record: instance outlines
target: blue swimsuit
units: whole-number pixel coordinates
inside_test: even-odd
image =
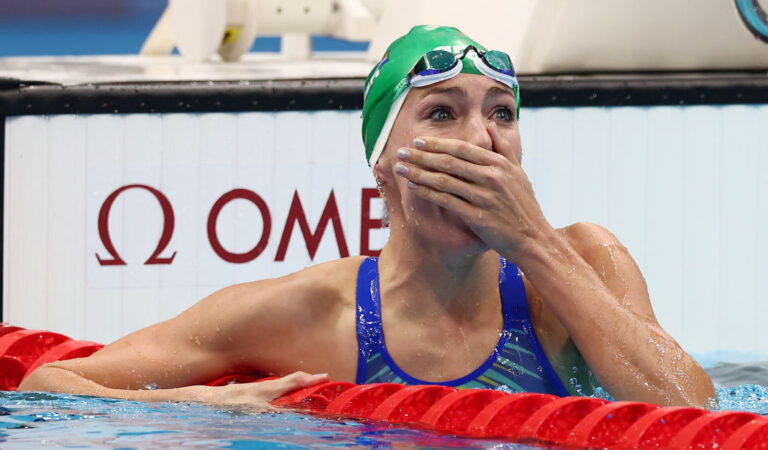
[[[366,258],[361,265],[358,274],[356,299],[357,305],[357,335],[359,352],[358,359],[357,384],[387,382],[406,384],[435,384],[466,388],[497,388],[503,385],[516,392],[538,392],[565,396],[570,395],[550,364],[537,339],[530,320],[524,284],[518,267],[502,258],[499,281],[504,323],[504,328],[497,345],[488,359],[479,367],[463,377],[445,382],[427,382],[411,376],[398,367],[387,350],[383,334],[377,258]]]

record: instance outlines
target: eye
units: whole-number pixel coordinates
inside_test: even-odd
[[[436,121],[441,121],[439,122],[451,120],[453,117],[451,110],[447,107],[442,106],[438,106],[429,111],[429,119]]]
[[[506,122],[510,122],[514,121],[514,113],[510,108],[506,107],[501,107],[493,111],[492,115],[494,119]]]

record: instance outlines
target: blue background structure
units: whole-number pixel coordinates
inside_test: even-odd
[[[167,4],[165,0],[1,0],[0,5],[0,56],[85,55],[108,54],[136,54]],[[365,51],[368,46],[368,42],[354,42],[324,37],[313,37],[313,48],[317,51]],[[258,37],[251,51],[280,52],[280,37]]]

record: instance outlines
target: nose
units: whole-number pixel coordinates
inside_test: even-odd
[[[463,140],[469,143],[488,150],[492,150],[493,143],[488,128],[490,124],[483,116],[481,113],[471,114],[464,128],[465,134]]]

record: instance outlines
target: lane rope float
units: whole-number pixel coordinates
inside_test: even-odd
[[[649,403],[622,401],[614,402],[588,397],[563,397],[534,393],[508,393],[500,391],[479,389],[460,389],[436,385],[407,386],[393,383],[358,385],[349,382],[329,381],[291,392],[273,401],[274,406],[323,417],[381,421],[466,437],[489,438],[563,446],[570,448],[657,449],[719,448],[725,450],[748,449],[765,449],[768,441],[768,417],[741,411],[712,411],[688,407],[663,407]],[[15,390],[24,377],[40,366],[50,362],[89,356],[104,346],[94,342],[73,340],[61,334],[37,330],[29,330],[0,323],[0,390]],[[275,378],[263,378],[254,374],[230,374],[205,383],[211,387],[236,383],[259,382]]]

